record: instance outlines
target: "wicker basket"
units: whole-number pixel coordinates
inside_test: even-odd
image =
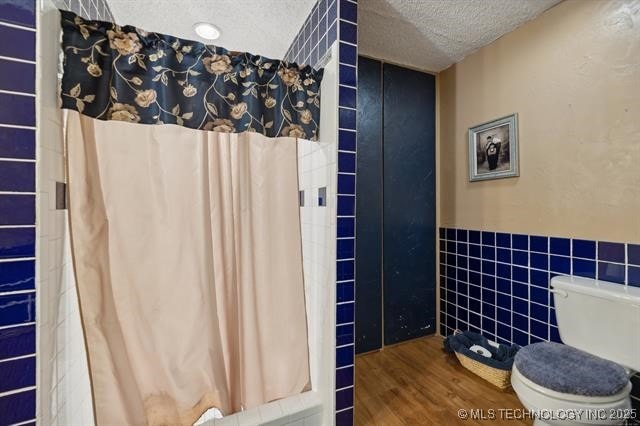
[[[506,389],[511,386],[510,378],[511,374],[511,370],[502,370],[491,367],[477,361],[457,352],[454,353],[462,365],[465,368],[501,389]]]
[[[454,352],[463,367],[501,389],[508,389],[511,385],[510,377],[511,375],[511,370],[505,370],[494,368],[468,357],[458,352]],[[454,334],[455,335],[462,333],[459,329],[455,329]]]

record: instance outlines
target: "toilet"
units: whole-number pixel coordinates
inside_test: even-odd
[[[551,281],[559,332],[563,343],[543,342],[524,347],[517,353],[512,372],[511,383],[516,394],[526,409],[530,410],[536,425],[612,425],[623,424],[625,417],[631,415],[630,393],[631,385],[629,378],[633,371],[640,371],[640,288],[578,277],[556,276]]]

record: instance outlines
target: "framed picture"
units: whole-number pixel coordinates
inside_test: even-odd
[[[475,181],[519,176],[517,114],[517,113],[472,127],[468,130],[469,146],[469,181]]]

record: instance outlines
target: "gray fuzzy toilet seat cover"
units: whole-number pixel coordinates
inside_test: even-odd
[[[523,347],[516,355],[514,364],[522,375],[533,382],[548,389],[563,393],[586,396],[610,396],[622,391],[629,381],[625,369],[617,364],[566,345],[552,342],[542,342]]]

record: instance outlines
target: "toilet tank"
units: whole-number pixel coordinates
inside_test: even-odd
[[[551,283],[559,332],[562,342],[568,345],[612,361],[635,371],[640,371],[640,288],[622,285],[603,281],[571,276],[557,276],[552,278]]]

